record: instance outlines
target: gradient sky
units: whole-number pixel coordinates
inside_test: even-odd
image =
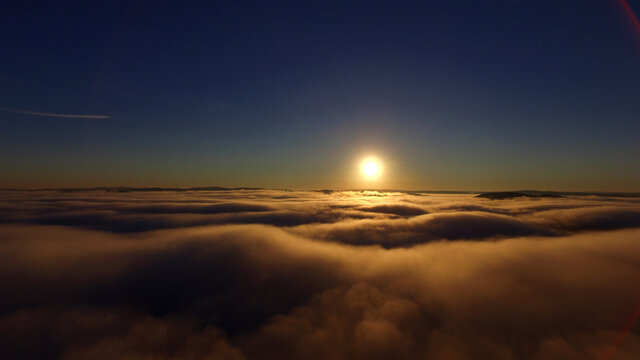
[[[640,191],[640,30],[621,0],[579,1],[465,1],[371,2],[213,2],[190,3],[143,1],[1,3],[0,12],[0,187],[139,186],[257,186],[287,188],[345,188],[360,187],[449,190],[539,189],[589,191]],[[384,160],[385,174],[377,183],[364,183],[356,171],[361,157],[373,154]],[[629,1],[630,10],[640,11],[639,1]]]

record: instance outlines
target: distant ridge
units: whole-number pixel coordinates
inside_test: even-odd
[[[640,197],[640,193],[625,193],[591,192],[564,192],[548,191],[526,190],[519,190],[517,191],[491,192],[482,193],[476,196],[478,198],[482,198],[498,200],[518,198],[520,197],[537,198],[558,198],[568,196],[587,196],[610,197]]]
[[[557,193],[548,192],[532,191],[518,191],[516,192],[490,192],[481,194],[476,196],[478,198],[486,198],[488,199],[499,200],[517,198],[522,197],[537,198],[541,197],[548,198],[559,198],[564,196]]]
[[[262,190],[265,188],[253,187],[226,187],[213,186],[209,187],[190,187],[186,188],[174,187],[101,187],[79,188],[50,188],[28,189],[0,189],[3,191],[49,191],[68,192],[91,191],[120,192],[120,193],[131,192],[153,192],[170,191],[174,192],[197,191],[218,191],[241,190]]]

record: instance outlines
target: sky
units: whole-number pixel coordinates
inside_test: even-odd
[[[18,188],[116,186],[246,186],[307,189],[384,188],[423,190],[474,190],[529,189],[587,191],[640,191],[640,120],[640,26],[631,11],[640,11],[640,2],[616,0],[573,1],[497,0],[489,1],[341,2],[166,2],[162,1],[2,2],[0,12],[0,187]],[[386,172],[375,182],[365,182],[358,173],[359,160],[371,154],[381,159]]]

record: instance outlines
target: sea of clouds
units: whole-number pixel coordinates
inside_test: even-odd
[[[640,312],[640,197],[573,196],[500,200],[480,199],[468,194],[414,194],[398,192],[331,192],[260,190],[225,190],[217,191],[0,191],[0,351],[6,359],[152,359],[566,359],[640,359],[640,325],[634,324]]]

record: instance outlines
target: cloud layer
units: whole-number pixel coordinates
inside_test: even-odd
[[[0,349],[10,358],[109,359],[113,358],[324,359],[634,359],[640,356],[640,328],[633,324],[640,301],[640,203],[634,198],[569,197],[556,199],[485,200],[468,195],[439,195],[417,196],[403,193],[301,192],[259,190],[177,192],[2,192],[0,211]]]

